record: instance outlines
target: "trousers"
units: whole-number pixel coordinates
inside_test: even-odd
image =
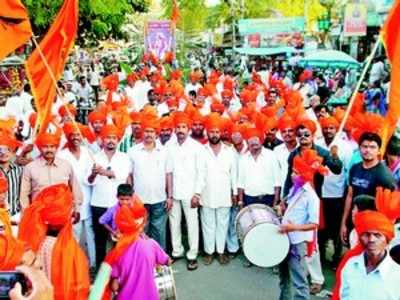
[[[184,248],[182,242],[181,222],[182,220],[182,210],[186,220],[188,236],[189,249],[186,254],[187,259],[192,260],[196,259],[198,254],[199,242],[199,229],[198,208],[191,208],[190,199],[178,200],[173,199],[173,205],[170,211],[169,216],[172,244],[173,249],[172,254],[173,257],[180,257],[184,255]]]
[[[229,224],[230,211],[230,207],[212,208],[202,207],[200,212],[201,216],[201,221],[204,247],[204,251],[209,255],[215,254],[215,250],[219,255],[224,253]]]
[[[166,251],[166,233],[167,213],[165,207],[165,201],[154,204],[146,204],[144,205],[146,209],[148,214],[147,223],[145,229],[146,234],[153,239],[158,242],[161,247]]]
[[[88,218],[80,221],[73,226],[74,236],[81,246],[82,249],[85,249],[86,254],[89,259],[89,263],[90,267],[96,267],[96,260],[95,245],[94,234],[93,230],[92,217]]]
[[[280,295],[279,300],[309,300],[310,298],[309,285],[307,279],[307,268],[305,259],[307,252],[307,247],[306,242],[302,242],[302,243],[291,245],[287,257],[283,260],[279,266],[280,286]]]
[[[108,231],[107,231],[103,225],[99,223],[99,218],[106,212],[107,208],[91,206],[91,207],[93,226],[95,244],[96,258],[96,267],[99,268],[105,257],[106,253],[107,242],[109,235]]]
[[[239,207],[231,207],[230,210],[230,215],[228,228],[227,241],[227,250],[231,253],[236,253],[239,249],[239,243],[236,230],[236,225],[235,220],[236,222],[236,217],[239,211]]]

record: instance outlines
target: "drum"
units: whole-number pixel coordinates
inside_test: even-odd
[[[238,214],[236,218],[236,229],[239,240],[241,241],[244,254],[249,261],[253,264],[262,267],[271,267],[277,265],[287,256],[289,249],[289,239],[287,234],[283,234],[278,231],[279,229],[280,221],[272,208],[262,204],[252,204],[242,209]]]
[[[390,254],[392,258],[396,263],[400,265],[400,223],[396,223],[398,224],[395,224],[395,236],[393,240],[389,243]]]
[[[173,300],[177,299],[176,294],[176,288],[172,270],[172,268],[167,266],[161,266],[156,268],[155,273],[155,280],[159,295],[160,299],[161,300]]]

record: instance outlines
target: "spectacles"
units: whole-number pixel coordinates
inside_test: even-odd
[[[305,133],[297,133],[297,137],[301,138],[302,137],[311,137],[311,134],[307,132],[303,132]]]

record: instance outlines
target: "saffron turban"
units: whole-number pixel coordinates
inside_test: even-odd
[[[212,103],[210,107],[212,112],[217,112],[221,114],[225,111],[225,106],[221,103],[216,101]]]
[[[299,121],[296,127],[296,129],[303,126],[303,127],[307,128],[313,135],[316,132],[317,128],[315,122],[309,119],[303,119]]]
[[[327,170],[322,164],[323,159],[319,156],[315,150],[307,149],[300,154],[302,155],[296,155],[293,161],[293,168],[296,172],[299,175],[307,182],[313,182],[314,176],[316,172],[322,175],[327,175]]]
[[[174,124],[172,118],[167,116],[168,117],[164,117],[160,119],[160,129],[172,129],[174,128]]]
[[[330,117],[323,118],[320,120],[320,124],[322,128],[330,127],[332,126],[336,128],[339,128],[339,124],[340,125],[336,118],[330,116]]]
[[[257,128],[247,128],[245,131],[245,136],[246,140],[248,140],[255,137],[258,137],[261,143],[265,142],[264,141],[264,136],[263,131]]]
[[[392,240],[394,237],[394,226],[387,216],[380,212],[376,211],[368,211],[368,210],[356,214],[354,222],[356,231],[359,237],[364,233],[370,231],[377,231],[381,233],[386,237],[388,241]]]
[[[116,136],[119,140],[121,137],[121,132],[116,126],[111,124],[108,124],[104,126],[103,127],[100,134],[101,138],[103,139],[110,136]]]
[[[16,139],[16,138],[9,134],[7,134],[4,132],[0,132],[0,145],[5,146],[6,146],[14,151],[22,145],[22,143]]]
[[[225,89],[221,92],[221,97],[226,98],[232,98],[233,96],[233,92],[231,90]]]
[[[97,121],[104,122],[106,122],[107,117],[106,116],[103,112],[97,111],[91,111],[93,112],[89,113],[88,118],[89,123],[93,123]]]
[[[60,136],[59,134],[47,133],[42,133],[38,135],[36,139],[35,144],[40,148],[44,146],[54,146],[58,147],[60,142]]]
[[[59,108],[58,113],[62,118],[68,115],[68,111],[67,113],[68,110],[72,116],[76,116],[77,112],[76,108],[75,106],[71,104],[66,104],[68,105],[63,105]]]

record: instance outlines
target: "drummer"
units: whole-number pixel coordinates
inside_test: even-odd
[[[303,151],[301,155],[296,155],[293,161],[292,186],[289,192],[287,202],[282,204],[282,208],[284,212],[280,233],[288,234],[290,243],[289,253],[279,267],[280,271],[280,279],[281,295],[280,299],[310,299],[310,294],[309,285],[307,279],[307,267],[305,257],[310,255],[313,251],[316,241],[315,237],[319,222],[319,199],[313,186],[314,173],[324,174],[326,170],[322,165],[322,158],[313,150],[309,149]]]
[[[253,204],[264,204],[271,207],[276,205],[280,201],[281,181],[281,172],[278,160],[274,152],[263,147],[264,137],[262,131],[256,128],[248,128],[245,133],[249,151],[241,156],[239,160],[238,175],[238,202],[240,206],[247,206]]]

